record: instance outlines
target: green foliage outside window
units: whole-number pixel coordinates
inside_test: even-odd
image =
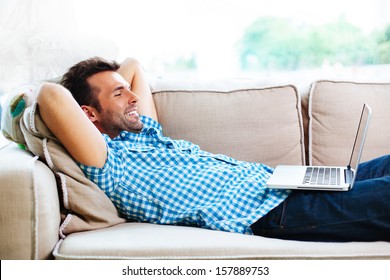
[[[317,68],[327,64],[333,65],[338,64],[349,66],[355,66],[390,63],[390,26],[381,31],[377,31],[366,35],[362,30],[346,21],[342,18],[334,22],[316,26],[309,26],[302,24],[298,24],[285,18],[269,17],[265,17],[259,19],[248,28],[239,44],[239,49],[241,66],[243,70],[255,71],[268,70],[291,70]]]

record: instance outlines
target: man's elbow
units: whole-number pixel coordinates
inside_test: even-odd
[[[61,104],[56,102],[59,102],[64,96],[65,95],[71,95],[70,92],[60,85],[53,83],[52,83],[47,82],[42,84],[38,92],[37,97],[37,102],[39,105],[44,107],[51,104],[52,103]]]

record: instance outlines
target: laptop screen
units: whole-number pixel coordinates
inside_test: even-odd
[[[366,104],[364,104],[360,120],[359,125],[355,139],[354,145],[352,151],[349,166],[347,167],[354,168],[354,173],[356,174],[358,166],[361,156],[368,128],[368,126],[371,116],[371,111],[370,107]]]

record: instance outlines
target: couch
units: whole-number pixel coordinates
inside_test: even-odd
[[[116,210],[100,195],[99,191],[79,177],[75,180],[85,185],[73,189],[63,181],[65,171],[57,169],[47,158],[39,158],[21,146],[11,142],[0,149],[0,259],[7,259],[237,259],[390,259],[390,242],[353,242],[335,243],[291,241],[214,231],[200,228],[127,222],[117,215]],[[156,79],[150,82],[159,117],[165,134],[175,139],[185,139],[199,144],[202,149],[216,153],[223,153],[240,160],[263,162],[271,166],[278,164],[332,164],[345,165],[348,161],[362,105],[366,101],[373,110],[372,122],[365,145],[363,160],[367,160],[390,152],[390,83],[321,80],[277,82],[261,80],[230,79],[189,81],[163,80]],[[66,151],[61,151],[57,158],[66,157]],[[94,192],[90,195],[82,192],[88,188]],[[49,137],[49,143],[59,144]],[[9,108],[3,108],[3,115]]]

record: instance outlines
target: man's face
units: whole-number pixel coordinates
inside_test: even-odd
[[[94,117],[89,116],[97,128],[103,133],[107,134],[111,138],[115,138],[123,130],[138,133],[143,128],[143,124],[140,120],[137,110],[137,106],[138,96],[133,93],[130,89],[129,83],[123,79],[121,75],[112,71],[105,71],[96,74],[88,78],[88,82],[94,90],[95,94],[98,94],[98,99],[102,109],[99,113],[95,108],[91,108]]]

